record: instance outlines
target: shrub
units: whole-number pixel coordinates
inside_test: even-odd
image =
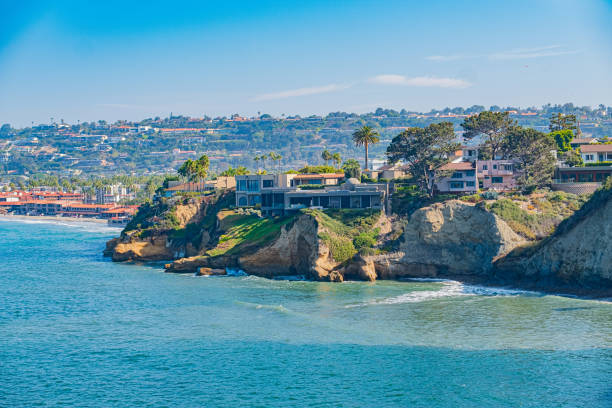
[[[377,242],[375,238],[376,237],[373,237],[371,233],[362,232],[353,239],[353,243],[354,247],[358,250],[360,250],[363,248],[371,248],[375,246]]]
[[[499,195],[497,192],[493,191],[486,191],[480,194],[483,199],[486,200],[497,200]]]

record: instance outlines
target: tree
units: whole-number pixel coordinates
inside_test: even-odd
[[[551,132],[563,130],[568,130],[573,131],[577,130],[576,122],[577,120],[575,115],[571,114],[564,114],[560,112],[552,115],[550,121],[549,128]]]
[[[366,125],[357,130],[353,134],[353,140],[356,145],[365,147],[365,169],[368,169],[368,144],[374,144],[379,142],[379,133],[370,127]]]
[[[560,130],[554,131],[549,134],[555,140],[557,147],[557,151],[561,153],[562,152],[566,152],[572,149],[570,143],[574,136],[571,130],[567,129],[563,129],[565,130]]]
[[[236,167],[238,168],[232,168],[231,165],[228,169],[220,173],[219,176],[224,177],[230,177],[238,175],[245,175],[250,174],[250,172],[246,167],[242,166]]]
[[[477,115],[466,118],[461,125],[465,131],[464,138],[471,139],[480,135],[484,135],[486,139],[484,148],[480,152],[483,158],[495,158],[500,152],[503,145],[505,136],[517,123],[510,118],[508,112],[498,112],[484,111]]]
[[[260,156],[257,155],[252,159],[256,162],[257,166],[257,172],[258,174],[260,170],[259,166]]]
[[[329,161],[332,160],[333,157],[331,153],[326,149],[322,152],[321,157],[325,162],[326,165],[329,165]]]
[[[556,162],[554,154],[556,147],[554,139],[543,133],[530,128],[515,127],[507,136],[505,144],[509,154],[516,162],[516,169],[519,174],[517,182],[524,190],[529,191],[550,184],[552,179]]]
[[[565,163],[567,165],[571,167],[577,167],[584,166],[584,162],[581,155],[575,150],[573,150],[573,149],[563,153],[562,158],[562,159]]]
[[[341,157],[340,153],[334,153],[332,156],[332,159],[335,163],[337,168],[338,167],[339,167],[341,163]]]
[[[359,180],[361,175],[361,170],[360,165],[358,161],[354,159],[347,159],[342,166],[342,170],[343,170],[345,174],[345,178],[355,178]]]
[[[459,148],[460,144],[452,142],[455,137],[453,124],[449,122],[444,122],[437,124],[432,124],[424,128],[414,127],[406,129],[394,138],[386,150],[389,163],[393,164],[403,160],[407,165],[420,191],[427,194],[431,197],[433,193],[433,178],[438,170],[449,161],[453,153]]]
[[[206,155],[202,155],[199,159],[195,160],[188,159],[178,170],[178,174],[190,181],[198,182],[206,178],[209,168],[209,159]]]
[[[283,156],[275,152],[271,152],[270,151],[269,156],[272,161],[277,161],[278,165],[278,172],[280,175],[280,166]]]

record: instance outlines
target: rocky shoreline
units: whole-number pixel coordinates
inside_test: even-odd
[[[222,274],[226,267],[240,269],[249,274],[270,278],[291,275],[301,275],[313,280],[339,282],[346,280],[364,280],[416,278],[440,278],[487,285],[501,285],[515,288],[598,297],[612,297],[612,226],[606,220],[612,219],[612,201],[608,190],[594,197],[598,204],[585,205],[585,209],[560,225],[556,233],[538,243],[529,242],[512,230],[507,223],[480,204],[475,205],[456,200],[452,200],[422,208],[413,213],[400,235],[391,242],[386,234],[380,234],[379,248],[385,243],[387,250],[373,253],[351,251],[348,257],[340,257],[348,241],[337,234],[331,221],[317,212],[301,213],[288,220],[272,221],[258,228],[265,229],[278,224],[275,231],[262,240],[249,240],[226,251],[227,243],[236,240],[233,230],[237,226],[227,220],[246,219],[250,216],[230,212],[222,214],[208,204],[188,203],[178,205],[192,207],[179,209],[180,214],[190,214],[183,221],[185,225],[195,222],[203,223],[198,235],[186,240],[177,238],[167,231],[153,230],[145,234],[140,231],[124,231],[120,237],[108,242],[105,253],[115,261],[137,260],[144,261],[172,260],[166,266],[166,271],[175,273]],[[383,215],[364,230],[392,223]],[[214,216],[214,222],[203,222],[206,216]]]

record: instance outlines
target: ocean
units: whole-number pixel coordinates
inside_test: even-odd
[[[529,292],[479,287],[448,281],[398,281],[327,283],[289,280],[271,280],[250,276],[200,277],[164,273],[161,264],[116,264],[101,256],[106,240],[117,235],[119,230],[87,223],[20,222],[0,220],[0,407],[68,406],[87,407],[534,407],[612,407],[612,303]]]

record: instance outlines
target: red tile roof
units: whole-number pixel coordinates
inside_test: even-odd
[[[581,152],[586,153],[610,152],[612,152],[612,144],[587,144],[589,145],[584,145],[580,147]]]
[[[475,167],[474,163],[470,162],[463,161],[463,162],[452,163],[448,163],[441,167],[440,170],[470,170],[475,169]]]

